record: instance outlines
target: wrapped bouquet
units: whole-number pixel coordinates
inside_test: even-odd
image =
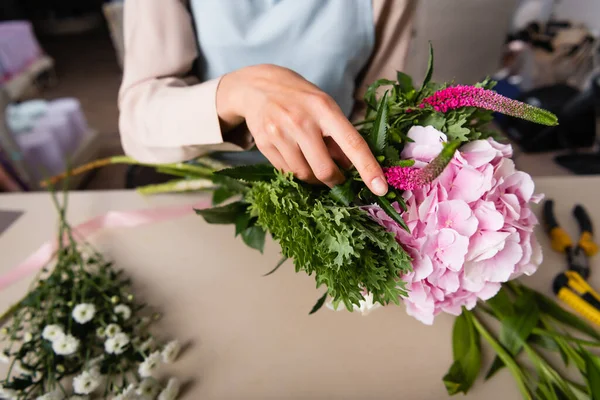
[[[443,380],[449,394],[467,393],[483,369],[481,343],[483,339],[497,354],[485,378],[506,367],[514,378],[524,399],[600,399],[600,358],[589,349],[600,345],[600,335],[595,329],[548,298],[515,281],[517,277],[533,274],[542,262],[542,253],[533,231],[538,222],[529,205],[541,200],[529,175],[514,168],[511,146],[503,143],[487,126],[497,112],[547,125],[559,123],[552,113],[501,96],[492,90],[495,83],[488,80],[473,86],[432,83],[433,52],[424,83],[416,87],[411,77],[399,71],[396,81],[378,80],[366,91],[367,114],[357,127],[384,170],[391,189],[387,195],[379,197],[370,192],[354,169],[347,170],[345,183],[331,189],[301,182],[267,164],[228,168],[204,158],[190,163],[155,166],[161,171],[178,177],[169,183],[142,189],[145,193],[201,189],[213,191],[213,208],[196,210],[210,224],[234,224],[236,232],[248,246],[262,251],[268,234],[280,244],[283,258],[273,271],[292,258],[296,271],[314,276],[317,286],[326,289],[310,312],[314,312],[325,305],[331,309],[368,312],[379,306],[404,305],[409,315],[431,325],[439,313],[457,315],[452,338],[454,362]],[[575,366],[580,379],[572,380],[544,357],[547,352],[559,352],[565,365]],[[136,162],[120,156],[91,166]]]

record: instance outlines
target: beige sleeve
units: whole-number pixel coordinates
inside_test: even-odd
[[[351,120],[357,120],[362,119],[365,109],[363,98],[366,90],[370,84],[379,79],[384,78],[396,81],[396,72],[404,69],[412,36],[413,22],[415,16],[417,0],[373,0],[373,10],[375,22],[375,32],[376,38],[375,47],[368,64],[360,78],[355,93],[356,102]]]
[[[157,163],[177,162],[190,159],[214,150],[231,151],[241,150],[245,147],[224,141],[216,108],[216,92],[220,79],[199,83],[192,81],[187,77],[198,54],[191,16],[182,0],[126,0],[124,4],[124,72],[118,100],[120,114],[119,125],[122,143],[125,153],[142,162]]]

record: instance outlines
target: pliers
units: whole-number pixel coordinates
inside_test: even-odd
[[[553,211],[554,204],[553,200],[547,200],[544,205],[543,216],[546,231],[550,236],[552,248],[556,251],[567,254],[568,270],[558,275],[553,281],[553,290],[556,296],[578,312],[584,317],[600,327],[600,296],[586,281],[590,274],[589,258],[598,253],[599,249],[593,238],[593,226],[588,214],[581,205],[576,205],[573,210],[573,214],[579,224],[580,234],[579,241],[575,245],[566,231],[558,224]]]

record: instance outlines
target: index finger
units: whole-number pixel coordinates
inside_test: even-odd
[[[328,134],[339,146],[343,152],[356,168],[365,183],[373,193],[379,196],[385,195],[388,191],[388,187],[383,170],[372,153],[367,143],[350,122],[343,115],[340,110],[339,116],[337,113],[329,113],[330,115],[322,117],[322,130]]]

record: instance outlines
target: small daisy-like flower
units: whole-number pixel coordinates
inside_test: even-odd
[[[124,333],[118,333],[113,337],[109,338],[105,343],[105,351],[110,354],[122,354],[127,346],[130,342],[129,336]]]
[[[160,386],[156,380],[152,378],[145,378],[140,384],[136,391],[136,395],[143,397],[144,399],[148,398],[149,399],[155,399],[158,394],[160,390]]]
[[[113,337],[122,331],[120,326],[116,324],[110,324],[108,325],[107,325],[104,331],[106,337],[111,338]]]
[[[72,316],[75,321],[80,324],[85,324],[93,319],[94,315],[95,315],[96,309],[94,305],[88,303],[79,304],[75,306],[72,312]]]
[[[29,341],[33,340],[33,336],[30,332],[26,332],[23,337],[23,341],[26,343],[31,342]]]
[[[170,378],[164,390],[159,394],[158,399],[159,400],[175,400],[179,394],[180,389],[180,385],[179,381],[175,378]]]
[[[151,348],[155,343],[154,339],[153,337],[149,337],[148,339],[143,342],[140,346],[140,350],[143,352],[145,352]]]
[[[139,366],[138,371],[139,375],[143,378],[147,378],[153,376],[154,373],[158,368],[161,359],[161,355],[158,351],[150,354]]]
[[[102,327],[98,327],[96,330],[96,336],[101,339],[105,338],[106,337],[106,333],[104,328]]]
[[[78,339],[71,335],[65,335],[60,338],[56,339],[52,344],[53,351],[58,355],[64,355],[62,356],[71,355],[76,352],[78,348],[80,343]]]
[[[99,387],[101,382],[101,377],[98,370],[94,369],[82,372],[81,374],[73,378],[73,388],[76,394],[84,394],[86,395],[91,393]]]
[[[128,385],[124,390],[112,399],[115,400],[132,400],[137,398],[135,385],[131,384]]]
[[[116,296],[114,296],[111,298],[111,302],[114,304],[118,304],[120,300],[118,296],[114,295]]]
[[[65,336],[64,332],[62,327],[58,325],[48,325],[46,326],[45,326],[42,332],[42,337],[46,340],[53,342],[56,340]]]
[[[174,362],[177,358],[180,352],[181,348],[179,341],[175,340],[174,340],[170,342],[163,348],[162,355],[163,362],[169,364]]]
[[[130,307],[126,306],[128,305],[121,304],[119,305],[118,305],[114,308],[114,312],[119,315],[124,319],[122,320],[128,320],[131,316],[132,313]]]

